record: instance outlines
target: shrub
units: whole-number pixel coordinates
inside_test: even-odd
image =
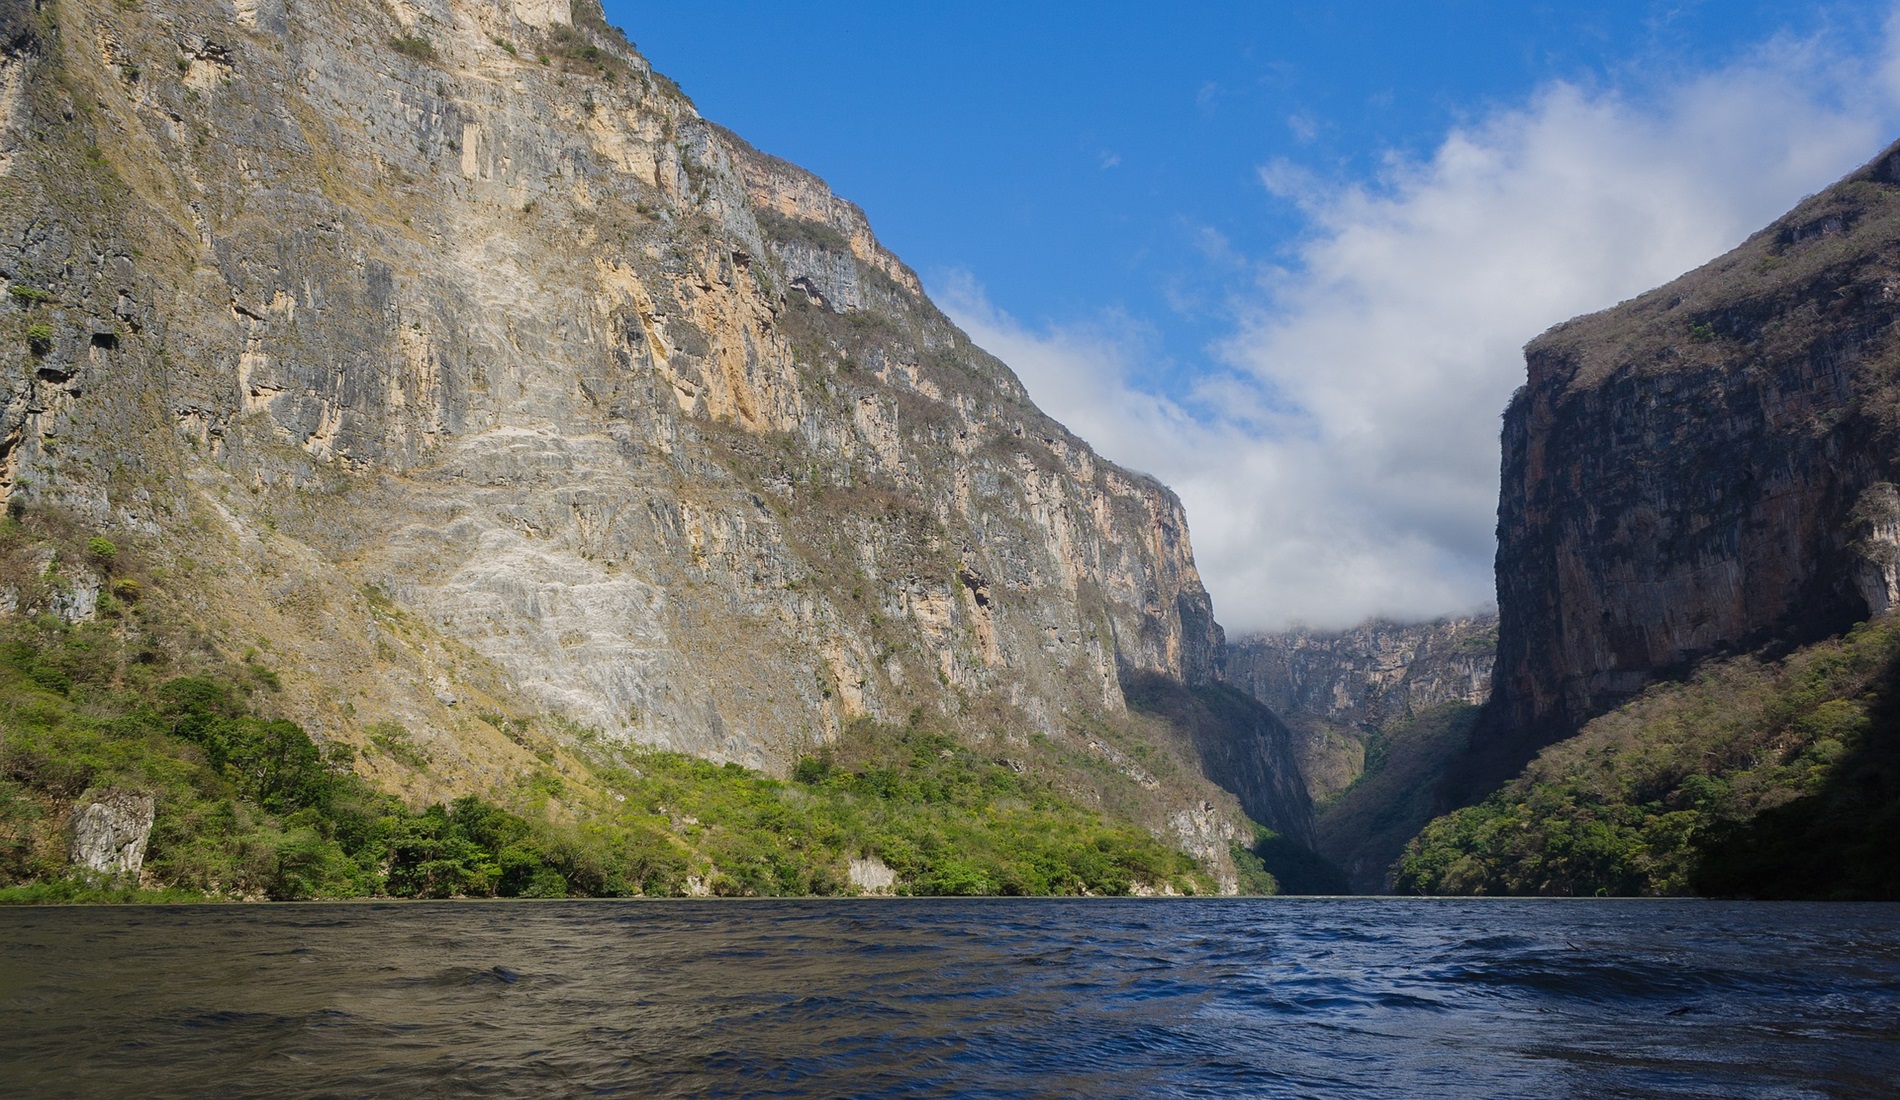
[[[26,343],[31,351],[36,355],[45,355],[53,349],[54,332],[51,326],[43,323],[37,323],[28,326],[25,332]]]
[[[364,728],[369,735],[371,744],[390,757],[413,768],[420,769],[428,765],[429,759],[415,743],[406,728],[395,722],[380,722]]]
[[[1396,890],[1402,893],[1588,895],[1674,895],[1692,892],[1778,897],[1900,898],[1900,876],[1891,872],[1891,839],[1878,830],[1900,826],[1900,798],[1892,794],[1884,738],[1900,708],[1900,617],[1888,616],[1767,665],[1746,657],[1706,665],[1686,682],[1657,685],[1625,707],[1596,719],[1575,737],[1545,750],[1520,777],[1482,803],[1438,818],[1411,840],[1397,866]],[[1831,830],[1818,819],[1851,804],[1853,827]]]
[[[980,755],[926,724],[859,727],[802,763],[793,784],[738,766],[621,745],[569,730],[571,750],[591,760],[592,775],[562,765],[518,782],[509,807],[472,796],[417,811],[353,773],[348,745],[319,745],[300,725],[258,713],[253,693],[271,685],[266,671],[245,659],[167,669],[162,600],[152,599],[142,615],[70,626],[54,618],[0,620],[0,900],[57,900],[66,862],[60,831],[70,802],[91,786],[126,786],[155,793],[159,807],[145,866],[167,888],[204,894],[282,899],[363,895],[549,897],[683,894],[691,874],[725,894],[830,895],[852,892],[845,865],[873,854],[898,873],[901,893],[1122,894],[1138,883],[1199,893],[1211,885],[1188,857],[1077,804],[1045,780]],[[363,731],[375,749],[421,770],[430,762],[400,724],[378,722]],[[536,802],[561,798],[561,822],[541,815]]]
[[[590,65],[600,65],[604,56],[602,52],[583,32],[572,26],[557,24],[551,31],[549,37],[549,52],[558,57]]]
[[[389,45],[395,52],[419,61],[428,62],[436,62],[439,58],[437,51],[428,39],[419,35],[402,35],[393,37],[389,41]]]
[[[804,784],[819,784],[829,778],[834,770],[834,765],[829,755],[819,757],[805,756],[800,758],[794,769],[793,777],[795,781]]]

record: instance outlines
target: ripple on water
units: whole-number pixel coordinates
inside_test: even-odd
[[[1551,1097],[1888,1097],[1900,1062],[1900,907],[1647,903],[1332,901],[1080,901],[456,904],[0,910],[0,1059],[20,1095],[812,1096]]]

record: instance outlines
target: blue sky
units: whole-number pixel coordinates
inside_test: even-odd
[[[1419,619],[1488,602],[1498,414],[1522,372],[1516,349],[1550,323],[1618,301],[1708,259],[1899,137],[1900,92],[1886,2],[1229,4],[659,4],[606,0],[608,16],[715,121],[820,175],[867,210],[875,229],[978,340],[1013,364],[1042,405],[1115,459],[1159,475],[1184,496],[1204,576],[1230,629],[1343,625],[1373,614]]]

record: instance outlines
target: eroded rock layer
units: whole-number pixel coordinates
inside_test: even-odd
[[[1505,414],[1498,562],[1500,629],[1495,707],[1477,747],[1497,780],[1515,772],[1532,751],[1629,698],[1649,682],[1711,654],[1774,643],[1792,645],[1826,637],[1895,601],[1900,463],[1900,350],[1893,325],[1900,312],[1900,156],[1893,149],[1707,266],[1611,310],[1559,325],[1527,348],[1528,378]]]
[[[236,0],[7,2],[0,10],[0,494],[12,508],[50,505],[164,548],[173,580],[196,594],[207,626],[277,656],[294,713],[321,736],[348,740],[381,719],[422,731],[453,784],[479,785],[503,764],[468,747],[493,733],[469,714],[491,704],[559,714],[577,729],[779,770],[857,717],[899,722],[919,706],[986,729],[1066,735],[1076,717],[1122,714],[1124,675],[1210,683],[1222,644],[1177,499],[1161,485],[1108,463],[1033,406],[1007,367],[976,348],[924,298],[916,278],[821,181],[708,123],[583,0]],[[1233,752],[1272,764],[1285,747],[1241,739]],[[1257,807],[1298,835],[1303,806]]]
[[[1481,704],[1488,698],[1496,643],[1496,618],[1485,614],[1409,625],[1374,620],[1344,631],[1295,630],[1239,637],[1227,649],[1225,669],[1228,680],[1279,715],[1295,733],[1298,757],[1312,797],[1323,801],[1351,785],[1364,770],[1368,738],[1395,723],[1443,703]]]

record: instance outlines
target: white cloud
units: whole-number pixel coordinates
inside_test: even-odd
[[[1257,278],[1234,296],[1232,334],[1211,352],[1218,366],[1180,403],[1143,386],[1144,340],[1126,319],[1032,331],[993,306],[967,276],[944,287],[945,308],[984,346],[1014,366],[1037,401],[1111,458],[1162,477],[1186,502],[1201,570],[1230,631],[1273,629],[1294,621],[1340,627],[1373,615],[1421,619],[1490,603],[1500,412],[1523,376],[1521,345],[1555,322],[1631,297],[1715,256],[1884,147],[1900,114],[1900,58],[1890,41],[1877,58],[1836,55],[1815,43],[1777,40],[1732,67],[1637,95],[1557,83],[1446,137],[1429,161],[1389,160],[1378,182],[1329,187],[1283,163],[1262,168],[1264,185],[1299,204],[1312,228],[1290,267],[1252,266]]]

